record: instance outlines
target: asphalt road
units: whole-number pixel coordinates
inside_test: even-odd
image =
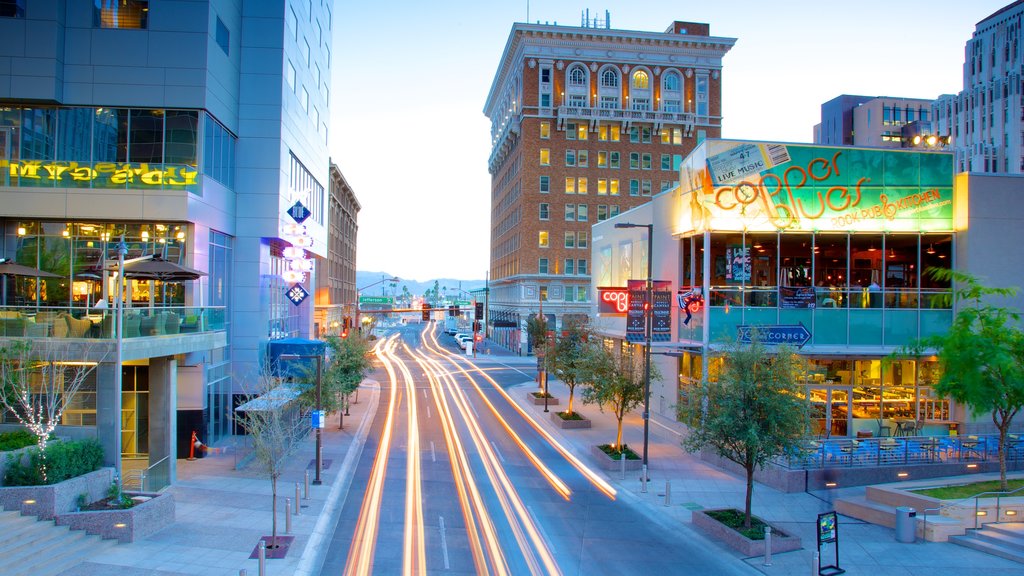
[[[448,336],[424,330],[424,325],[412,323],[379,343],[376,380],[381,382],[381,400],[348,497],[340,511],[340,516],[321,574],[553,574],[576,575],[679,574],[754,574],[749,566],[713,546],[686,527],[652,521],[651,515],[616,497],[613,488],[600,480],[600,474],[587,473],[585,454],[575,464],[501,392],[534,377],[530,368],[480,363],[478,371],[468,358],[456,356]]]

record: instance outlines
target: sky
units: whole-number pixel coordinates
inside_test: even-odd
[[[513,23],[524,21],[579,26],[583,9],[602,15],[609,10],[612,29],[663,31],[675,20],[709,23],[711,35],[738,39],[722,61],[723,138],[811,142],[813,126],[820,121],[820,105],[840,94],[929,98],[961,91],[965,44],[979,22],[1012,0],[900,0],[732,1],[701,2],[614,0],[591,6],[563,0],[427,2],[404,0],[366,2],[335,0],[329,147],[333,158],[360,201],[357,268],[422,281],[436,278],[483,279],[488,268],[490,235],[490,124],[482,110]]]

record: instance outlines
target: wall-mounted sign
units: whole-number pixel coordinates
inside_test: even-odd
[[[692,287],[689,289],[680,288],[676,296],[678,305],[685,315],[682,323],[687,326],[692,319],[692,316],[700,311],[704,303],[704,299],[700,287]]]
[[[627,288],[607,287],[598,287],[598,313],[604,315],[625,315],[629,308],[629,291]]]
[[[185,165],[150,164],[148,163],[74,162],[30,160],[21,160],[9,161],[0,160],[0,168],[6,167],[12,182],[30,186],[50,185],[76,187],[84,183],[91,183],[92,187],[108,187],[112,188],[139,187],[184,188],[197,185],[198,169]]]
[[[755,330],[759,340],[763,345],[777,345],[786,344],[801,347],[810,339],[811,333],[801,324],[794,325],[743,325],[737,326],[738,336],[738,342],[749,345],[752,341]]]

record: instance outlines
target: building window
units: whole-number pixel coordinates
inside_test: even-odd
[[[565,166],[571,167],[576,165],[576,154],[575,150],[567,149],[565,153]]]
[[[608,191],[608,180],[604,178],[599,178],[598,181],[597,195],[607,195]]]
[[[661,154],[661,170],[666,171],[672,171],[672,159],[671,155],[667,154]]]
[[[565,133],[567,140],[575,140],[577,133],[577,123],[567,123]]]
[[[549,245],[549,236],[548,231],[544,230],[539,231],[538,238],[538,246],[541,248],[547,248]]]
[[[149,2],[144,0],[94,0],[94,26],[101,28],[124,29],[148,29],[148,18]]]
[[[620,152],[612,151],[609,155],[609,167],[612,169],[620,169]]]
[[[540,139],[550,139],[550,130],[551,126],[549,121],[542,121],[540,124]]]
[[[574,260],[570,258],[566,258],[564,261],[564,269],[563,271],[565,275],[574,275]]]
[[[576,215],[576,204],[566,204],[564,208],[564,217],[565,221],[575,221]]]
[[[651,196],[651,180],[646,179],[642,181],[642,185],[641,196]]]
[[[588,246],[588,233],[585,231],[581,231],[577,233],[577,247],[581,249],[586,249]]]
[[[550,193],[550,176],[539,176],[539,193]]]
[[[547,274],[549,269],[548,262],[548,258],[538,258],[538,274]]]
[[[539,219],[543,221],[549,220],[549,215],[550,205],[547,203],[539,203]]]
[[[640,188],[640,181],[636,179],[630,179],[630,185],[629,196],[639,196]]]
[[[642,170],[652,170],[652,155],[649,153],[643,153],[642,158]]]
[[[546,108],[551,107],[551,95],[546,93],[541,95],[540,106]]]
[[[565,177],[565,194],[575,194],[576,191],[575,188],[576,181],[574,177]]]
[[[609,182],[609,189],[610,195],[616,196],[619,195],[619,179],[611,179]]]
[[[581,66],[574,66],[569,73],[569,86],[574,87],[581,87],[586,85],[586,73]]]
[[[575,248],[575,233],[570,231],[566,231],[564,235],[564,248]]]
[[[636,152],[630,152],[630,169],[635,170],[640,169],[640,153]]]
[[[582,168],[588,167],[589,161],[589,154],[587,150],[578,150],[577,153],[577,166]]]
[[[697,106],[696,113],[700,116],[708,116],[708,86],[709,80],[707,75],[699,74],[696,80],[696,92]]]
[[[295,69],[290,60],[286,60],[286,72],[285,74],[286,80],[293,94],[295,90],[296,80],[296,73]]]
[[[25,0],[0,0],[0,17],[13,18],[24,18],[25,14]]]
[[[577,181],[577,193],[582,195],[587,194],[588,190],[588,177],[580,177]]]
[[[308,112],[309,104],[309,97],[308,92],[305,87],[302,86],[300,96],[300,104],[305,112]]]
[[[577,274],[582,275],[588,275],[587,268],[587,259],[578,259],[577,262]]]
[[[619,88],[619,76],[617,70],[610,68],[603,71],[601,75],[601,87],[606,88]]]
[[[579,204],[577,207],[577,221],[584,222],[588,222],[588,206],[585,204]]]
[[[546,148],[542,148],[539,152],[539,161],[541,166],[550,166],[550,150]]]
[[[577,126],[577,139],[583,141],[588,140],[588,128],[587,124],[583,123]]]
[[[629,133],[630,139],[630,143],[640,143],[640,131],[638,126],[631,126]]]
[[[618,216],[620,212],[620,207],[617,205],[610,205],[609,216],[610,218]]]
[[[216,37],[215,35],[216,42],[226,55],[229,55],[230,39],[230,32],[219,16],[218,15],[216,22]]]
[[[288,16],[288,23],[291,28],[293,32],[293,38],[297,43],[298,39],[298,31],[297,18],[294,9],[294,7],[290,6]]]
[[[209,114],[204,114],[205,119],[204,134],[204,144],[203,149],[204,155],[203,170],[204,174],[213,178],[230,189],[234,189],[234,167],[236,138],[231,134]],[[169,152],[174,146],[169,143],[168,148]]]
[[[597,168],[608,168],[608,155],[607,151],[598,151],[598,163]]]
[[[310,66],[310,47],[308,41],[304,37],[300,46],[302,57],[306,64],[307,68]]]
[[[621,135],[621,129],[619,125],[601,125],[598,130],[599,141],[609,141],[616,142],[620,141]]]
[[[608,217],[608,209],[607,205],[597,205],[597,221],[600,222],[606,220]]]

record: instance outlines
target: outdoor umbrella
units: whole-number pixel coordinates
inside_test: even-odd
[[[197,270],[165,260],[160,256],[153,256],[152,258],[125,263],[125,278],[149,280],[158,280],[166,282],[178,282],[197,279],[202,276],[207,276],[205,272]],[[110,270],[117,271],[116,265]]]
[[[7,299],[7,289],[6,276],[12,276],[32,277],[41,278],[59,278],[59,275],[16,263],[9,259],[0,259],[0,276],[3,276],[3,304],[6,305]]]

